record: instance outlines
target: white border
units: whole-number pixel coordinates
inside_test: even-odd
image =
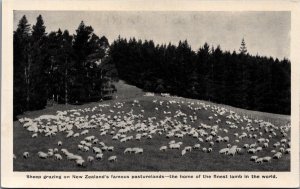
[[[50,188],[55,187],[114,187],[118,188],[131,187],[192,187],[237,187],[241,188],[250,187],[299,187],[299,93],[299,74],[300,20],[300,5],[299,1],[277,1],[273,0],[267,1],[201,1],[191,0],[187,1],[179,0],[165,0],[161,1],[149,0],[102,0],[98,1],[94,0],[25,0],[8,0],[3,2],[2,21],[2,73],[1,84],[2,88],[1,105],[1,177],[1,187],[46,187]],[[128,180],[124,179],[86,179],[78,180],[74,179],[48,180],[30,180],[26,179],[26,172],[13,172],[12,162],[13,146],[12,98],[13,84],[13,56],[13,10],[87,10],[94,11],[98,10],[133,11],[291,11],[291,53],[292,71],[291,75],[292,83],[292,113],[291,117],[292,131],[292,141],[291,172],[227,172],[232,175],[245,174],[254,174],[258,175],[275,174],[279,179],[224,179],[220,180],[216,179],[186,179],[182,180],[178,179],[166,179],[162,180],[154,179],[132,179]],[[138,174],[148,175],[151,173],[157,175],[161,174],[166,175],[173,174],[177,175],[182,174],[198,175],[203,173],[212,175],[215,174],[226,174],[224,172],[138,172],[73,172],[73,174],[80,175],[91,174],[102,175],[104,174],[109,175],[113,174],[122,175]],[[72,172],[48,172],[49,175],[72,175]],[[47,172],[34,172],[34,175],[46,175]]]

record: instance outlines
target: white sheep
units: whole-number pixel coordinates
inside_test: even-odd
[[[44,159],[48,158],[48,154],[40,151],[39,153],[38,151],[38,154],[39,158]]]
[[[203,153],[204,152],[207,152],[207,148],[203,147],[205,148],[202,148]]]
[[[166,151],[167,150],[167,146],[161,146],[159,150],[162,151]]]
[[[58,141],[57,145],[60,146],[62,146],[62,141]]]
[[[255,162],[260,164],[263,163],[263,158],[257,158],[255,161]]]
[[[200,149],[200,144],[196,144],[192,147],[195,149]]]
[[[113,151],[114,149],[114,147],[113,146],[109,146],[107,149],[107,151]]]
[[[280,152],[278,152],[273,155],[273,159],[280,159],[282,157],[282,153]]]
[[[192,151],[192,147],[191,146],[187,146],[184,148],[188,153],[188,151],[191,152]]]
[[[28,157],[29,159],[29,152],[24,152],[23,154],[23,158],[27,159]]]
[[[257,156],[251,156],[250,161],[257,161],[255,160],[259,157]]]
[[[101,153],[97,153],[99,154],[96,154],[95,158],[98,160],[104,159],[103,158],[103,154]]]
[[[267,157],[263,157],[263,161],[266,162],[270,162],[272,158],[269,156],[265,156]]]
[[[184,148],[181,153],[181,156],[184,156],[186,154],[186,150]]]
[[[108,159],[109,162],[116,162],[117,160],[117,156],[110,156]]]
[[[88,156],[87,159],[88,162],[93,162],[94,161],[94,157],[92,156]]]
[[[229,148],[224,148],[220,150],[219,153],[220,154],[227,154],[229,150]]]
[[[124,154],[131,153],[132,153],[133,149],[132,151],[132,148],[127,148],[124,150]]]
[[[290,154],[290,148],[287,148],[285,151],[286,154]]]
[[[75,161],[77,165],[78,166],[82,166],[83,168],[85,161],[82,159],[76,159]]]
[[[32,138],[37,138],[38,134],[36,133],[35,132],[32,136]]]
[[[54,154],[55,161],[56,160],[62,160],[62,156],[59,154]]]
[[[251,154],[255,154],[256,153],[256,149],[254,148],[250,148],[250,150],[249,148],[247,152]]]

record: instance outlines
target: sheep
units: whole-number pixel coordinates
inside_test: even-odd
[[[101,149],[97,147],[94,147],[92,148],[94,153],[99,154],[97,153],[102,153],[102,150]]]
[[[256,149],[252,148],[250,148],[247,152],[251,154],[255,154],[256,153]]]
[[[88,150],[89,152],[89,147],[88,146],[84,146],[83,149],[83,151],[87,152]]]
[[[208,148],[207,151],[208,153],[212,152],[212,148]]]
[[[278,150],[282,153],[286,152],[284,151],[286,150],[282,147]]]
[[[38,134],[36,133],[35,132],[32,136],[32,138],[37,138]]]
[[[169,147],[171,149],[180,149],[180,144],[176,143],[174,144],[170,144]]]
[[[75,133],[73,136],[75,139],[75,137],[79,137],[81,135],[79,133]]]
[[[96,154],[95,158],[98,160],[104,159],[103,158],[103,154],[101,153],[97,153],[99,154]]]
[[[228,152],[227,155],[231,155],[234,156],[236,153],[237,146],[235,145],[231,147]]]
[[[227,136],[223,137],[223,141],[226,142],[230,141],[229,140],[229,138],[230,137]]]
[[[188,151],[191,152],[192,151],[192,147],[191,146],[187,146],[184,148],[188,153]]]
[[[84,163],[86,162],[82,159],[76,159],[75,161],[78,167],[79,166],[84,167]]]
[[[23,158],[27,159],[28,157],[29,159],[29,152],[24,152],[23,154]]]
[[[227,152],[228,154],[229,148],[224,148],[220,150],[219,153],[220,154],[225,154],[226,156]]]
[[[282,153],[280,152],[278,152],[273,155],[273,159],[280,159],[282,157]]]
[[[211,141],[210,144],[210,146],[214,146],[214,142]]]
[[[250,161],[256,161],[258,157],[259,156],[251,156]]]
[[[88,130],[84,130],[79,134],[84,135],[86,135],[90,132]]]
[[[256,152],[258,152],[262,151],[262,147],[257,147],[256,150]]]
[[[54,154],[54,159],[57,160],[62,160],[63,159],[61,155],[59,154]]]
[[[203,147],[205,148],[202,148],[203,153],[204,152],[207,152],[207,148]]]
[[[255,161],[255,162],[260,164],[263,163],[263,158],[257,158]]]
[[[195,149],[200,149],[200,144],[196,144],[192,147]]]
[[[62,141],[58,141],[57,145],[60,146],[62,146]]]
[[[116,162],[117,160],[117,156],[110,156],[108,159],[109,162]]]
[[[244,144],[243,148],[249,148],[249,144]]]
[[[271,157],[269,156],[265,156],[267,157],[263,157],[263,162],[270,162],[271,161]]]
[[[285,150],[285,154],[290,154],[290,148],[288,148]]]
[[[112,151],[114,150],[114,147],[112,146],[110,146],[106,149],[111,152]]]
[[[167,146],[161,146],[159,150],[162,151],[166,151],[167,150]]]
[[[263,143],[263,148],[268,148],[268,143]]]
[[[135,150],[135,154],[143,154],[143,149],[141,148],[139,148]]]
[[[181,153],[181,156],[184,156],[186,154],[186,150],[184,148]]]
[[[88,156],[87,159],[88,162],[93,162],[94,161],[94,157],[92,156]]]
[[[39,158],[44,159],[48,158],[48,154],[40,151],[39,153],[38,151],[38,154]]]
[[[132,148],[127,148],[124,150],[124,154],[131,153],[132,153]]]

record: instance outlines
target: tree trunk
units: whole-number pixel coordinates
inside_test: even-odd
[[[26,91],[26,110],[29,110],[30,98],[30,76],[31,62],[31,58],[29,54],[28,57],[28,63],[27,67],[26,65],[24,69],[25,73],[25,77]]]

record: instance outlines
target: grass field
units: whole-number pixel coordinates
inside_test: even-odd
[[[271,162],[257,163],[250,161],[250,157],[254,155],[260,157],[273,156],[272,150],[279,151],[279,147],[275,148],[273,144],[279,141],[281,146],[286,149],[287,145],[280,141],[284,138],[289,140],[290,132],[287,130],[287,136],[283,137],[280,132],[280,129],[272,131],[275,133],[266,132],[258,127],[259,123],[250,123],[251,127],[259,129],[247,132],[247,121],[236,121],[225,117],[229,115],[229,111],[222,115],[215,116],[216,112],[213,108],[218,107],[222,107],[235,112],[241,116],[246,116],[253,121],[255,119],[267,121],[278,127],[286,125],[290,123],[290,116],[279,115],[245,110],[223,105],[218,105],[213,103],[190,99],[174,97],[163,97],[159,95],[151,96],[145,96],[143,91],[133,86],[128,85],[121,81],[117,85],[118,93],[115,99],[102,102],[79,105],[54,105],[43,110],[27,112],[18,117],[21,118],[27,117],[33,119],[43,115],[56,115],[58,110],[63,111],[72,109],[76,110],[81,109],[81,117],[90,116],[86,119],[90,120],[93,115],[106,117],[107,121],[112,120],[114,116],[131,117],[127,113],[132,112],[131,115],[140,116],[131,118],[131,125],[137,124],[139,120],[147,125],[158,125],[157,128],[162,134],[156,131],[151,134],[152,138],[142,137],[141,141],[134,140],[138,132],[136,128],[128,131],[125,136],[133,136],[133,140],[122,142],[112,139],[113,135],[109,134],[111,131],[115,131],[114,135],[121,129],[116,126],[116,121],[110,122],[109,126],[106,130],[108,134],[102,136],[100,130],[104,126],[96,123],[96,128],[90,128],[88,134],[77,137],[66,138],[67,132],[57,132],[55,136],[49,137],[42,133],[38,133],[38,138],[32,138],[33,132],[29,132],[19,121],[14,121],[14,144],[13,151],[16,158],[13,162],[14,171],[290,171],[290,155],[283,153],[282,158],[278,159],[272,159]],[[179,125],[190,125],[190,128],[201,129],[209,133],[211,129],[207,129],[199,127],[203,123],[211,126],[214,125],[219,125],[217,136],[228,136],[230,140],[226,142],[215,143],[216,137],[213,137],[214,145],[210,147],[210,143],[205,141],[206,136],[193,137],[185,133],[183,139],[174,137],[166,138],[167,133],[173,131],[174,127],[171,123],[176,123]],[[91,135],[95,136],[99,141],[103,142],[108,146],[114,146],[113,152],[104,151],[102,160],[87,161],[88,156],[95,156],[91,149],[86,152],[80,151],[77,146],[84,138]],[[245,144],[257,143],[258,138],[269,138],[269,147],[255,154],[251,154],[247,153],[247,149],[241,147]],[[85,161],[84,166],[77,166],[74,161],[69,160],[59,151],[63,148],[68,149],[68,151],[81,156]],[[37,154],[40,151],[47,152],[49,148],[57,148],[64,159],[56,161],[52,156],[45,159],[39,158]],[[220,149],[225,148],[228,144],[235,145],[242,148],[242,152],[233,156],[219,154]],[[182,142],[180,149],[167,149],[164,153],[158,149],[162,146],[168,146],[171,140],[178,142]],[[124,154],[125,149],[135,147],[143,148],[143,154]],[[181,154],[183,148],[187,146],[194,146],[197,142],[201,145],[201,149],[194,149],[183,156]],[[249,135],[258,134],[257,138],[246,137],[238,141],[234,133],[240,134],[245,131]],[[186,123],[184,123],[184,116],[174,117],[178,110],[186,114]],[[236,123],[237,128],[230,128],[225,122],[229,120]],[[118,157],[116,162],[109,162],[107,158],[114,155]],[[72,131],[79,134],[83,129],[73,126]],[[29,152],[30,155],[28,159],[23,158],[23,152]],[[212,148],[211,153],[203,152],[203,148]],[[197,120],[190,120],[190,115],[197,116]],[[171,119],[171,122],[160,123],[167,118]],[[57,141],[63,141],[62,147],[57,145]],[[94,111],[89,111],[85,108],[91,108],[96,107]],[[149,135],[151,130],[140,132]],[[52,121],[48,121],[52,127],[56,124]],[[175,131],[178,133],[184,133],[183,129]],[[203,102],[207,107],[207,111],[203,108]],[[71,117],[72,112],[68,112],[67,117]],[[101,147],[99,143],[92,145],[94,146]],[[202,138],[204,141],[200,143],[198,138]],[[219,123],[215,123],[217,119],[221,119]],[[202,107],[202,108],[197,110],[192,108]],[[149,118],[153,118],[153,122],[149,121]],[[108,106],[101,107],[104,103]],[[260,137],[258,132],[262,132]],[[45,126],[47,121],[43,122]],[[208,119],[211,115],[212,119]],[[106,122],[102,120],[102,124]]]

